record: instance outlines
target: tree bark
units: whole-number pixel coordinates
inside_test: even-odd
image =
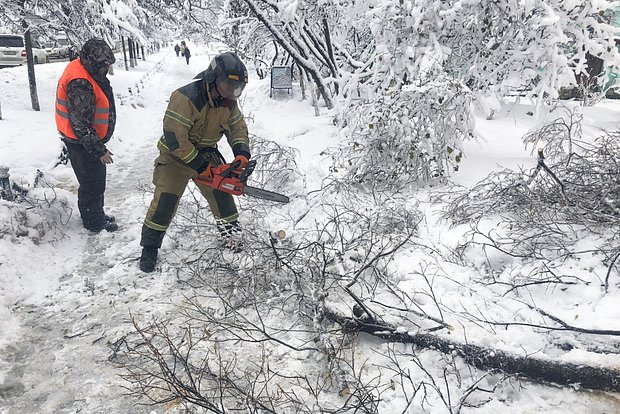
[[[135,68],[134,59],[133,44],[133,40],[130,38],[128,38],[129,59],[129,63],[131,68]]]
[[[388,325],[367,323],[362,320],[350,318],[331,312],[326,312],[326,317],[342,325],[347,332],[362,332],[393,342],[414,344],[423,348],[433,349],[446,354],[458,354],[469,364],[481,369],[506,373],[523,377],[539,382],[552,383],[564,386],[576,386],[588,389],[606,391],[620,392],[620,370],[602,367],[597,367],[537,358],[530,356],[520,356],[497,350],[469,344],[465,344],[428,334],[413,334],[401,332]]]
[[[325,17],[322,22],[323,24],[324,35],[329,58],[331,62],[331,65],[334,78],[337,78],[337,64],[334,56],[333,49],[329,27],[328,22]],[[339,94],[339,88],[338,84],[335,84],[335,88],[336,94]]]
[[[29,85],[32,109],[36,111],[40,111],[40,107],[38,97],[36,81],[34,66],[34,61],[32,51],[32,43],[31,34],[29,29],[27,29],[24,34],[24,39],[26,51],[27,59],[27,69],[29,81]],[[22,23],[24,27],[27,27],[27,24],[24,20]]]
[[[127,61],[127,54],[125,44],[125,40],[123,36],[121,36],[121,42],[123,51],[124,63],[126,71],[130,70],[129,69]]]

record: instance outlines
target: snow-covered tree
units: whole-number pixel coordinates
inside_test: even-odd
[[[54,35],[58,31],[65,31],[72,43],[79,46],[87,39],[95,36],[105,38],[111,45],[123,35],[135,38],[143,45],[150,43],[147,37],[154,38],[163,38],[161,34],[169,31],[171,27],[171,18],[168,9],[158,2],[137,0],[52,0],[44,2],[33,0],[26,0],[19,2],[0,0],[0,20],[8,29],[20,32],[24,30],[15,21],[25,21],[36,36],[43,38]]]
[[[378,171],[393,177],[407,171],[407,177],[422,181],[433,176],[446,174],[459,163],[461,141],[472,136],[474,126],[472,121],[473,101],[492,103],[514,88],[523,89],[540,103],[558,98],[559,88],[577,84],[576,75],[588,73],[587,56],[595,56],[614,66],[620,59],[613,40],[613,28],[607,21],[616,2],[592,0],[525,0],[471,1],[405,0],[394,1],[368,0],[330,3],[312,0],[275,2],[264,0],[244,0],[250,12],[270,32],[274,39],[311,77],[329,108],[335,98],[348,145],[343,157],[356,176],[362,178],[377,170],[376,166],[395,166],[391,171]],[[420,170],[417,166],[422,158],[437,165]]]

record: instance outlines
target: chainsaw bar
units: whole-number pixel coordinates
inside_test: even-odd
[[[273,201],[281,203],[287,203],[290,201],[288,197],[282,194],[277,193],[263,189],[249,186],[245,185],[243,190],[243,194],[253,197],[261,199]]]

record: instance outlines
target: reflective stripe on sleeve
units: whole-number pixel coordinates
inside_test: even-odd
[[[167,117],[189,128],[191,128],[192,124],[192,121],[175,112],[168,109],[167,111],[166,109],[165,117]]]
[[[241,112],[240,112],[237,108],[235,112],[229,119],[229,125],[233,125],[237,123],[242,120],[243,116]]]

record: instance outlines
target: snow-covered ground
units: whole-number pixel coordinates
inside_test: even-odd
[[[0,164],[10,167],[11,180],[28,189],[40,170],[39,186],[30,190],[33,197],[46,195],[40,203],[51,208],[34,208],[23,215],[15,214],[13,202],[0,201],[0,413],[160,413],[167,408],[136,406],[136,400],[124,397],[118,369],[110,361],[113,345],[131,330],[131,314],[142,320],[164,318],[175,311],[189,291],[188,284],[179,284],[174,264],[184,262],[177,239],[166,237],[157,271],[147,275],[138,270],[140,228],[150,199],[148,191],[161,125],[169,94],[205,68],[213,55],[210,48],[194,44],[189,66],[170,49],[149,56],[128,73],[119,61],[110,80],[117,96],[118,122],[116,132],[108,147],[114,154],[115,163],[109,167],[106,200],[107,213],[115,216],[121,227],[118,232],[93,235],[82,228],[76,204],[77,183],[69,165],[55,165],[61,148],[54,125],[54,94],[57,80],[66,62],[35,66],[41,112],[31,110],[25,67],[0,70],[0,101],[3,118],[0,122]],[[338,133],[331,120],[334,114],[322,107],[318,118],[308,101],[302,101],[297,88],[291,96],[279,92],[277,99],[269,99],[269,80],[252,79],[241,101],[252,134],[299,150],[297,165],[306,178],[307,191],[317,190],[329,171],[330,161],[321,151],[338,145]],[[476,119],[480,141],[466,143],[464,161],[452,180],[466,186],[475,184],[491,171],[500,167],[532,169],[536,164],[536,156],[523,146],[521,138],[535,123],[528,105],[513,105],[497,113],[493,120]],[[523,388],[505,392],[502,398],[470,412],[491,413],[607,413],[620,412],[620,396],[524,383]],[[558,298],[558,309],[576,310],[581,325],[602,329],[617,329],[620,312],[618,292],[602,295],[597,285]],[[523,349],[531,354],[546,347],[537,337],[520,332],[504,331],[491,338],[485,337],[485,330],[470,330],[467,341],[506,350]],[[426,190],[414,195],[428,217],[421,229],[421,237],[449,244],[460,236],[462,229],[452,229],[432,218],[433,207]],[[615,128],[620,120],[620,104],[605,102],[585,110],[584,131],[594,135],[598,128]],[[555,355],[558,359],[585,362],[620,368],[618,354],[605,355],[578,351]],[[437,281],[445,303],[473,306],[483,292],[464,297],[463,291],[445,281]],[[391,413],[403,404],[395,392],[391,400],[387,397],[380,412]],[[215,235],[213,230],[201,235],[189,234],[197,245]],[[370,355],[381,347],[376,344],[357,349]],[[417,258],[413,255],[402,258],[398,265],[403,267]],[[290,231],[282,215],[272,221]],[[53,198],[42,189],[46,185],[54,188]],[[427,412],[445,412],[445,407],[437,406]],[[465,285],[471,276],[464,272],[461,280]],[[242,215],[242,223],[253,219]],[[295,209],[297,199],[288,208]],[[574,302],[574,308],[563,305]],[[409,412],[420,412],[412,406]]]

